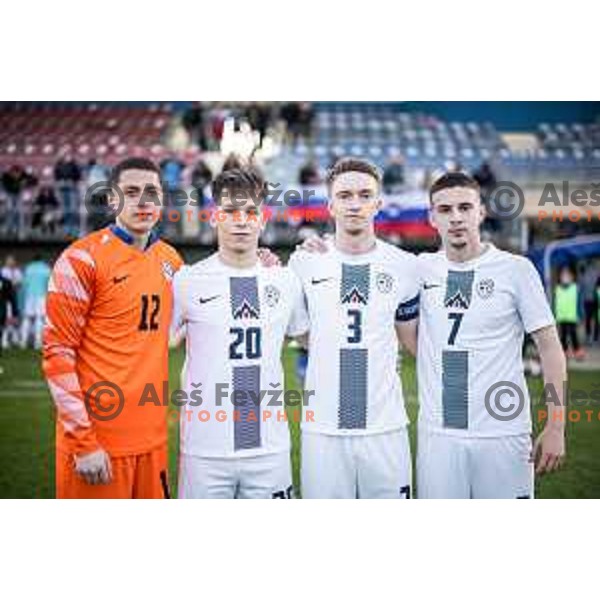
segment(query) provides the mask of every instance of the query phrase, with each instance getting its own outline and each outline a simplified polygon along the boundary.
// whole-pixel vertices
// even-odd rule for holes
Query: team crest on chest
[[[484,300],[489,298],[493,293],[495,288],[495,284],[493,280],[489,278],[480,281],[477,285],[477,291],[479,296]]]
[[[162,264],[162,271],[164,276],[167,280],[168,281],[172,281],[173,278],[175,274],[175,270],[172,264],[171,263],[167,261],[163,261]]]
[[[264,292],[264,296],[266,304],[270,307],[274,307],[278,304],[280,297],[280,291],[273,285],[270,284],[265,287]]]
[[[376,284],[377,288],[381,293],[386,294],[390,293],[393,289],[393,277],[387,273],[383,272],[379,272],[376,277]]]

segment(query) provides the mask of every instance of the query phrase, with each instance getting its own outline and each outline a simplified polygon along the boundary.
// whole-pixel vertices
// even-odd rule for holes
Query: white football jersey
[[[296,276],[287,268],[257,266],[246,269],[238,269],[225,265],[215,253],[210,257],[192,266],[184,266],[174,277],[175,308],[172,330],[184,325],[186,336],[186,360],[182,377],[182,388],[186,393],[186,405],[181,408],[180,448],[186,454],[207,457],[245,457],[290,450],[288,423],[284,419],[284,376],[281,357],[285,337],[306,333],[308,324],[301,285]]]
[[[462,263],[455,263],[448,260],[444,252],[421,254],[418,258],[421,280],[418,349],[419,425],[427,430],[465,436],[500,436],[527,433],[531,430],[530,401],[523,369],[522,354],[524,335],[553,324],[554,320],[539,276],[530,260],[498,249],[490,244],[478,258]]]
[[[305,389],[316,394],[309,407],[314,411],[314,421],[303,420],[303,430],[332,434],[351,435],[382,432],[406,426],[407,419],[401,385],[398,373],[398,344],[395,327],[396,322],[418,317],[418,279],[415,256],[379,240],[374,249],[366,254],[352,255],[339,252],[331,242],[327,253],[310,253],[301,250],[293,254],[289,264],[301,280],[309,313],[310,327],[309,356]]]

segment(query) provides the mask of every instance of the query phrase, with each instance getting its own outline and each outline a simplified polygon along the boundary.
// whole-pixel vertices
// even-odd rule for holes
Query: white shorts
[[[418,498],[477,499],[525,499],[534,497],[534,467],[530,459],[532,443],[530,434],[492,438],[474,437],[470,438],[419,431],[417,442],[417,494]]]
[[[290,457],[289,452],[280,452],[251,457],[233,458],[216,458],[202,457],[180,454],[178,493],[179,499],[287,499],[293,497]]]
[[[25,301],[24,313],[25,317],[30,318],[44,318],[46,314],[46,298],[28,297]]]
[[[377,434],[351,435],[330,435],[308,432],[303,432],[301,462],[302,496],[307,499],[328,498],[369,498],[376,499],[381,498],[406,499],[411,497],[411,460],[409,440],[406,428]]]

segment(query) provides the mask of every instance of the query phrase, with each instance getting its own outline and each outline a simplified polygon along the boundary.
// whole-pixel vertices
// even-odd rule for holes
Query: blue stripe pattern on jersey
[[[447,278],[446,292],[444,306],[448,308],[455,308],[468,309],[471,303],[474,275],[474,271],[455,271],[449,270]]]
[[[233,319],[256,318],[260,318],[260,306],[259,302],[257,277],[230,277],[230,300]]]
[[[367,349],[353,348],[340,349],[340,377],[339,384],[340,394],[338,412],[338,428],[343,429],[365,429],[367,421],[368,373],[368,354]]]
[[[367,304],[369,299],[370,283],[370,264],[354,265],[346,264],[342,264],[342,273],[340,293],[341,304],[349,304],[353,303],[360,304]]]
[[[445,350],[442,354],[442,398],[444,427],[456,429],[468,429],[468,351],[455,351]]]
[[[261,432],[260,428],[261,416],[260,406],[253,402],[251,398],[259,398],[261,373],[259,364],[249,366],[234,366],[232,370],[233,386],[233,393],[242,392],[246,398],[238,403],[234,410],[239,411],[239,419],[234,421],[234,451],[257,448],[261,447]],[[230,277],[230,302],[233,319],[260,319],[260,308],[257,277]],[[250,414],[254,413],[253,418],[249,420]]]
[[[252,398],[258,399],[260,390],[260,367],[256,365],[233,368],[233,393],[232,398],[236,398],[237,391],[245,400],[237,400],[235,410],[239,411],[239,419],[234,421],[234,451],[257,448],[261,446],[260,422],[261,418],[260,405],[253,401]],[[249,416],[253,412],[253,419]]]

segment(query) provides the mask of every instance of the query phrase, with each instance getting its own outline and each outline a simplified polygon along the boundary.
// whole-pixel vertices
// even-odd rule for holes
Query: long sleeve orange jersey
[[[132,246],[130,235],[114,226],[93,233],[69,246],[56,261],[49,285],[47,316],[43,345],[43,369],[57,409],[57,449],[74,454],[84,454],[102,447],[113,456],[144,453],[167,441],[166,407],[163,401],[163,382],[168,381],[168,337],[173,306],[172,293],[172,277],[182,264],[182,259],[172,247],[152,236],[145,251]]]

